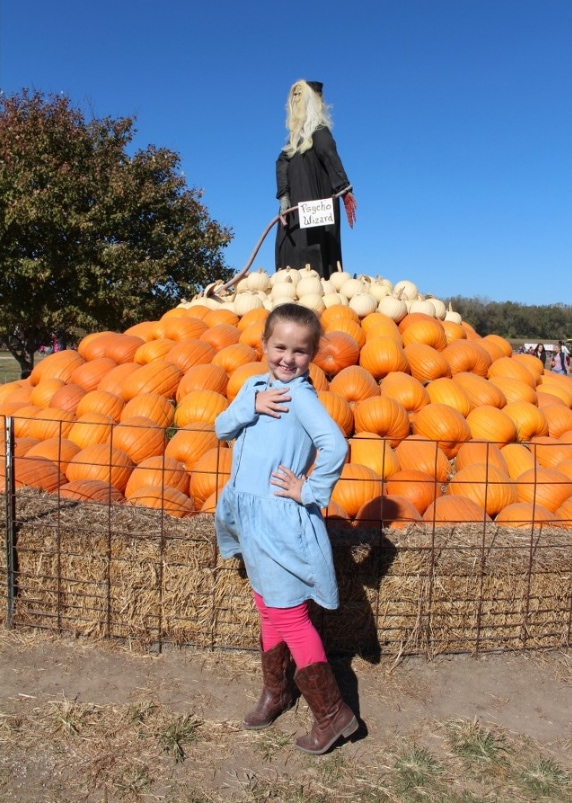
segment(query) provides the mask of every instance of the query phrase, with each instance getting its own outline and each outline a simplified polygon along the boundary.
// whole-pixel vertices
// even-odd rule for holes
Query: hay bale
[[[341,602],[338,611],[325,611],[313,605],[310,611],[330,652],[359,654],[373,658],[406,654],[472,653],[506,649],[557,649],[570,645],[572,560],[568,533],[557,528],[531,532],[498,528],[493,524],[434,529],[415,524],[406,530],[382,532],[348,527],[342,523],[330,528]],[[166,642],[209,648],[258,649],[258,620],[248,582],[239,560],[223,561],[217,551],[212,514],[202,514],[179,520],[151,510],[129,506],[81,503],[26,489],[17,493],[17,591],[13,624],[69,631],[85,637],[129,639],[140,646]],[[0,569],[6,594],[6,550],[2,550]]]

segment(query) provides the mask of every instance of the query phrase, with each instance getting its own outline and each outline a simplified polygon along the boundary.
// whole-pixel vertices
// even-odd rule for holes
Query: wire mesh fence
[[[17,457],[13,445],[5,449],[3,506],[6,538],[0,569],[7,627],[38,628],[85,637],[127,640],[143,648],[160,650],[164,644],[192,645],[204,649],[258,649],[258,621],[244,569],[239,560],[223,561],[217,550],[212,512],[169,515],[169,505],[125,504],[109,491],[95,500],[63,493],[61,483],[50,492],[17,481],[36,458]],[[435,515],[390,521],[383,481],[378,500],[355,522],[330,509],[328,523],[340,591],[340,608],[332,612],[312,606],[312,614],[330,652],[359,654],[372,658],[412,654],[479,653],[502,650],[569,648],[572,634],[572,548],[569,521],[543,521],[534,516],[501,527],[485,512],[480,519],[445,525]],[[224,482],[220,461],[204,472],[216,496]],[[494,477],[484,486],[487,499],[497,494]],[[110,475],[114,471],[109,450],[110,464],[101,463]],[[539,484],[533,473],[530,485]],[[33,463],[32,473],[43,466]]]

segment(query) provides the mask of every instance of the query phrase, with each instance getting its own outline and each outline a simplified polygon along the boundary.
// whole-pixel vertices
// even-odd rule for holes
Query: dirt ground
[[[4,801],[109,801],[117,799],[206,800],[253,800],[288,799],[277,796],[257,797],[252,790],[253,779],[295,777],[326,758],[315,759],[292,749],[293,739],[310,725],[309,712],[302,701],[267,731],[254,733],[240,729],[241,717],[259,693],[260,671],[256,654],[240,652],[204,653],[189,649],[170,649],[159,655],[139,654],[121,646],[5,630],[0,633],[0,770],[0,799]],[[443,723],[464,720],[508,733],[528,744],[531,740],[569,774],[572,770],[572,657],[569,652],[440,657],[430,662],[416,657],[373,665],[359,658],[333,663],[346,698],[361,718],[361,728],[352,741],[337,747],[332,754],[351,768],[378,765],[384,752],[407,740],[436,752]],[[192,714],[207,737],[202,747],[177,769],[180,784],[185,779],[185,796],[180,793],[172,775],[162,795],[155,783],[154,796],[140,798],[134,787],[121,794],[108,792],[111,769],[102,769],[102,744],[95,748],[94,716],[113,711],[117,725],[105,736],[110,745],[117,736],[124,711],[143,711],[143,700],[172,717]],[[203,796],[190,796],[189,788],[201,788]],[[114,757],[105,759],[108,765],[118,762],[119,746]],[[82,786],[79,776],[92,778]],[[69,739],[70,734],[81,736],[82,741]],[[321,800],[341,799],[326,795]],[[77,772],[69,771],[75,760]]]

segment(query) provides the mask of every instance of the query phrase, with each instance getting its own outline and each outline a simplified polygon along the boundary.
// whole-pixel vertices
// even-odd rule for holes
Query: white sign
[[[334,203],[332,198],[328,198],[320,200],[304,202],[299,202],[298,205],[300,228],[306,228],[334,224]]]

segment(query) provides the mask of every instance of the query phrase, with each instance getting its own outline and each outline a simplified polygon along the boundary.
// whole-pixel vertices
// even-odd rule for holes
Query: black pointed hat
[[[322,94],[323,87],[323,83],[322,82],[314,81],[306,81],[306,82],[317,94],[321,96]]]

